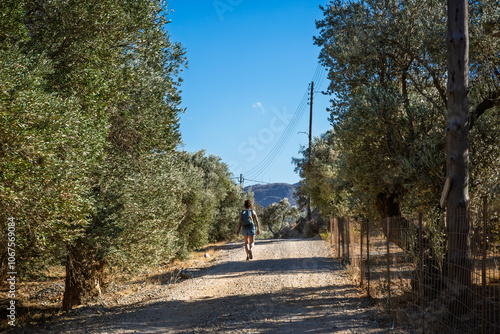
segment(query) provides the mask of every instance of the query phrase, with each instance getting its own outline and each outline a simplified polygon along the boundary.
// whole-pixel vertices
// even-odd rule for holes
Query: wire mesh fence
[[[500,251],[499,220],[488,216],[486,201],[484,206],[476,212],[459,211],[442,215],[419,215],[387,218],[379,221],[361,221],[345,218],[330,218],[331,244],[337,257],[345,264],[354,281],[401,325],[406,325],[421,333],[443,333],[449,331],[457,333],[500,333]]]

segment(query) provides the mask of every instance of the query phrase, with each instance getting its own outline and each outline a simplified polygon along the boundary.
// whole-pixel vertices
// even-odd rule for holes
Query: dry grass
[[[188,260],[183,261],[177,260],[171,263],[154,267],[143,273],[108,273],[107,280],[103,293],[95,303],[101,303],[105,301],[114,301],[114,304],[125,303],[128,298],[140,291],[160,286],[173,284],[181,280],[180,273],[184,270],[195,272],[211,266],[218,255],[218,251],[226,242],[207,245],[204,249],[193,252]],[[43,323],[52,316],[58,316],[65,312],[62,308],[62,302],[64,290],[65,269],[62,265],[57,267],[51,267],[39,276],[46,278],[42,281],[26,281],[16,282],[16,324],[39,324]],[[0,286],[0,314],[1,318],[0,329],[8,326],[5,310],[10,301],[8,297],[8,286],[3,282]],[[206,253],[210,257],[205,257]]]

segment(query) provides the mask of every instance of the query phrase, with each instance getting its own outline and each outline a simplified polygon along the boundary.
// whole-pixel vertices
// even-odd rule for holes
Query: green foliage
[[[69,242],[80,235],[86,223],[86,216],[91,209],[91,204],[85,196],[86,184],[85,176],[86,170],[80,166],[83,159],[81,148],[77,143],[79,136],[79,125],[75,118],[78,112],[77,106],[74,100],[61,98],[57,94],[46,92],[47,82],[42,78],[51,72],[51,64],[47,57],[26,53],[20,47],[14,47],[9,50],[4,50],[0,55],[0,137],[1,144],[0,157],[0,216],[3,232],[8,217],[16,218],[17,243],[19,271],[26,273],[38,270],[39,265],[50,261],[50,256],[60,253],[60,248],[64,242]]]
[[[234,238],[235,229],[238,222],[241,209],[245,199],[249,198],[247,194],[243,192],[240,186],[234,183],[229,183],[225,198],[220,202],[216,209],[214,221],[209,231],[209,242],[217,242],[227,240]]]
[[[481,203],[482,197],[486,195],[492,199],[499,198],[500,196],[499,182],[500,178],[500,156],[499,152],[500,144],[500,136],[497,135],[500,133],[500,109],[498,107],[483,115],[476,123],[474,130],[470,134],[469,144],[470,154],[473,158],[473,162],[470,169],[471,178],[470,187],[470,192],[475,194],[473,198],[477,204]]]
[[[123,206],[118,210],[114,211],[110,218],[114,219],[118,231],[114,230],[110,234],[110,254],[111,264],[119,268],[126,268],[143,269],[152,264],[167,263],[175,257],[178,251],[180,236],[178,232],[179,225],[185,213],[185,206],[177,199],[182,195],[183,189],[178,185],[183,176],[177,167],[175,157],[164,154],[151,154],[143,159],[143,168],[139,171],[132,173],[123,180],[123,195],[121,199]]]
[[[247,196],[240,187],[231,180],[231,175],[226,164],[221,162],[220,158],[214,155],[206,156],[204,150],[193,153],[179,152],[179,159],[183,164],[183,178],[182,183],[184,190],[182,197],[182,201],[186,208],[186,213],[180,224],[178,229],[180,237],[180,255],[184,255],[194,249],[202,247],[209,241],[213,242],[231,239],[234,234],[242,205]]]
[[[351,214],[359,214],[370,218],[399,214],[404,210],[427,210],[437,207],[445,176],[444,118],[447,100],[446,91],[446,6],[437,1],[401,1],[396,4],[378,0],[362,1],[331,1],[328,6],[322,7],[325,17],[317,22],[319,36],[315,37],[315,44],[321,47],[320,61],[329,69],[330,84],[327,92],[332,95],[331,121],[333,130],[315,141],[310,157],[303,151],[304,158],[295,161],[304,179],[300,191],[311,196],[314,205],[324,212],[346,213],[341,208],[347,208]],[[471,1],[469,12],[470,22],[471,112],[470,116],[471,136],[471,184],[484,192],[499,181],[494,170],[498,170],[498,125],[496,116],[500,103],[500,41],[484,33],[483,22],[488,22],[497,15],[498,3],[491,0]]]
[[[261,226],[266,227],[273,235],[275,237],[285,228],[290,227],[300,216],[300,212],[296,206],[291,206],[287,198],[283,198],[279,203],[274,203],[270,205],[265,208],[260,216],[260,222]]]
[[[228,240],[233,237],[242,203],[247,196],[232,179],[227,166],[216,156],[206,156],[204,151],[194,153],[176,152],[180,142],[179,122],[180,108],[179,74],[186,65],[185,51],[180,43],[171,42],[167,27],[169,11],[164,1],[156,0],[91,0],[7,1],[1,3],[0,45],[0,225],[5,232],[8,217],[15,217],[18,272],[23,273],[38,273],[45,265],[67,263],[67,288],[64,299],[65,308],[80,303],[96,293],[92,289],[103,276],[102,270],[107,266],[120,270],[137,271],[155,264],[166,263],[212,241]],[[1,275],[6,271],[5,251],[1,251]]]
[[[178,44],[171,42],[165,27],[167,21],[163,8],[155,0],[136,3],[130,8],[125,5],[121,10],[130,17],[126,24],[128,34],[113,43],[120,45],[119,63],[114,66],[119,70],[114,78],[110,78],[110,85],[117,85],[116,101],[107,108],[109,129],[107,133],[107,144],[103,163],[96,169],[93,195],[98,211],[93,217],[91,226],[87,229],[86,239],[98,249],[98,257],[120,267],[141,269],[149,265],[172,260],[179,250],[177,229],[185,211],[180,199],[182,192],[179,183],[183,176],[176,164],[174,149],[179,142],[178,121],[180,99],[176,77],[185,61],[183,48]]]
[[[0,26],[0,93],[1,144],[0,204],[3,226],[12,215],[17,221],[19,263],[27,267],[19,272],[31,272],[48,263],[57,263],[63,259],[66,247],[77,245],[88,252],[89,262],[104,263],[123,269],[141,269],[148,265],[167,261],[207,242],[231,238],[244,195],[241,189],[232,181],[226,165],[216,156],[205,157],[203,151],[192,154],[174,152],[180,143],[179,120],[180,113],[179,76],[186,63],[185,52],[181,44],[170,41],[166,4],[157,0],[109,1],[52,0],[48,1],[2,2],[2,22]]]
[[[339,174],[340,169],[337,164],[338,160],[339,151],[334,142],[332,132],[326,132],[318,138],[314,138],[311,148],[311,154],[306,148],[301,150],[303,157],[302,159],[298,158],[292,159],[296,166],[295,170],[298,172],[303,179],[299,185],[297,192],[299,196],[299,206],[304,209],[307,205],[307,197],[310,196],[312,206],[319,209],[320,213],[327,218],[330,215],[342,215],[347,214],[347,210],[349,195],[346,191]]]
[[[1,15],[0,24],[0,44],[5,47],[6,46],[14,46],[18,41],[26,39],[28,35],[27,30],[24,25],[23,20],[23,1],[15,0],[5,0],[0,3],[0,11]]]
[[[440,130],[443,126],[444,120],[439,113],[433,118],[425,104],[419,104],[417,100],[410,99],[410,105],[405,108],[403,97],[394,89],[372,86],[354,98],[349,109],[336,124],[334,128],[336,138],[340,151],[340,158],[343,162],[342,175],[344,183],[349,183],[353,192],[360,201],[361,206],[380,211],[377,200],[381,193],[395,194],[400,202],[406,199],[406,205],[434,206],[430,203],[438,203],[443,174],[444,149]]]

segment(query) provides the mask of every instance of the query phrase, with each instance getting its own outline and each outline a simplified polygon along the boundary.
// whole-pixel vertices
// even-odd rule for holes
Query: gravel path
[[[110,307],[90,308],[83,312],[74,312],[61,317],[53,324],[36,331],[42,333],[204,333],[398,333],[394,329],[382,328],[375,318],[374,311],[365,300],[356,297],[360,292],[352,285],[343,272],[340,264],[330,257],[330,250],[325,242],[320,240],[268,240],[257,241],[253,260],[246,261],[242,243],[227,244],[213,266],[198,273],[197,277],[172,285],[163,287],[148,299],[131,305]]]

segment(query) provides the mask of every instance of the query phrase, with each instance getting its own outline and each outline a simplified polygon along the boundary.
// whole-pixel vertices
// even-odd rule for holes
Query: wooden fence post
[[[350,251],[349,249],[350,255],[350,262],[351,266],[355,267],[356,265],[355,246],[354,226],[354,222],[350,219],[349,220],[349,225],[350,245]]]
[[[351,264],[351,245],[350,226],[350,221],[348,217],[346,221],[345,219],[345,225],[344,226],[346,238],[346,254],[347,252],[346,260],[347,258],[347,263]]]
[[[387,262],[387,280],[388,300],[388,309],[390,313],[391,307],[391,287],[390,280],[391,282],[390,267],[390,246],[389,242],[390,228],[390,217],[387,217],[387,240],[386,244],[387,248],[387,254],[386,258]]]
[[[344,218],[340,218],[339,223],[339,234],[341,237],[341,245],[342,249],[341,254],[343,260],[345,257],[345,220]]]
[[[340,238],[339,231],[338,220],[335,216],[334,221],[334,231],[336,243],[336,248],[337,258],[340,258]]]
[[[419,297],[420,307],[422,314],[422,331],[424,334],[425,328],[425,309],[424,305],[423,276],[423,264],[424,256],[423,233],[423,229],[422,214],[421,211],[418,215],[419,240]]]
[[[482,310],[481,333],[486,334],[486,288],[487,284],[486,277],[486,261],[487,251],[486,253],[487,247],[487,199],[486,195],[483,199],[483,221],[482,252]]]
[[[330,247],[334,246],[333,245],[333,220],[334,220],[333,216],[330,216],[330,227],[329,225],[330,229]]]
[[[364,274],[363,255],[363,239],[364,227],[364,223],[365,222],[361,221],[360,232],[360,266],[359,270],[360,274],[360,287],[362,287],[364,282]]]
[[[367,221],[366,224],[366,232],[367,252],[367,259],[366,264],[367,264],[366,268],[367,272],[367,295],[368,297],[372,296],[370,294],[370,260],[369,233],[369,221]]]

